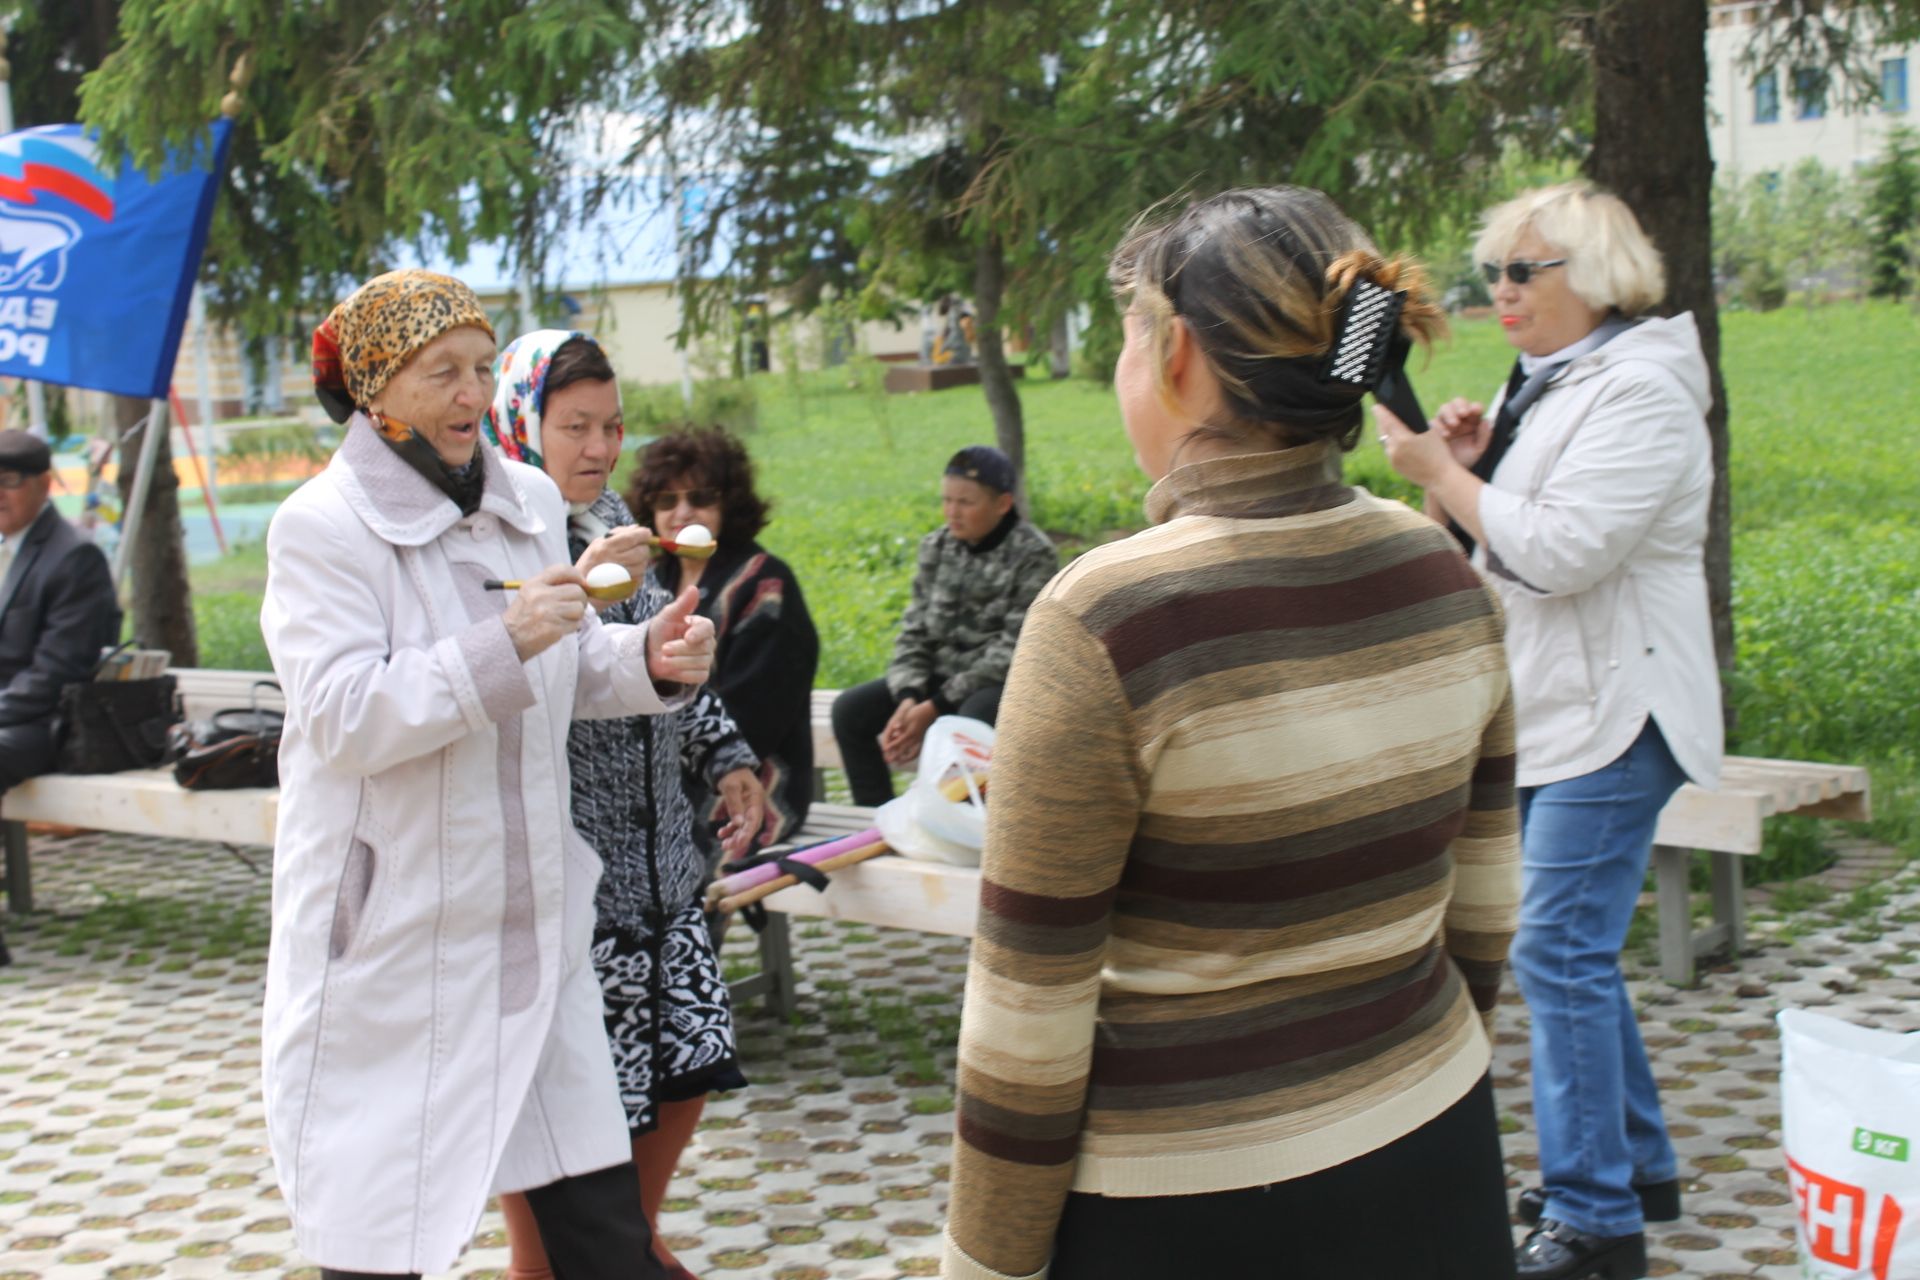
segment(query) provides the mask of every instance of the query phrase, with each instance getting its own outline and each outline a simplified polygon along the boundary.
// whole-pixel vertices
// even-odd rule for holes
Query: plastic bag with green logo
[[[1897,1033],[1866,1028],[1802,1010],[1786,1010],[1778,1016],[1782,1042],[1783,1148],[1797,1215],[1803,1274],[1811,1280],[1892,1280],[1920,1276],[1920,1161],[1914,1149],[1920,1141],[1920,1033]]]

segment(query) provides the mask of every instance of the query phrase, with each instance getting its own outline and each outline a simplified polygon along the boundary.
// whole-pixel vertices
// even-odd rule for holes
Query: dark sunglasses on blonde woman
[[[1565,265],[1566,258],[1542,261],[1515,260],[1502,265],[1495,263],[1482,263],[1481,267],[1486,283],[1490,285],[1497,284],[1504,270],[1505,277],[1514,284],[1521,286],[1528,284],[1534,274],[1545,269]]]

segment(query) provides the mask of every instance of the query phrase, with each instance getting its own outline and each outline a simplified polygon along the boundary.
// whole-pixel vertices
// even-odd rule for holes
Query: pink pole
[[[810,847],[787,855],[795,861],[812,865],[831,857],[870,845],[882,838],[877,828],[874,828],[827,843]],[[770,862],[752,867],[721,879],[716,887],[723,897],[732,896],[784,874],[775,863]]]

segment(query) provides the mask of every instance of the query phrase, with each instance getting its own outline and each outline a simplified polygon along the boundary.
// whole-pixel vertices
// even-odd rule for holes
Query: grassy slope
[[[1913,752],[1920,741],[1920,587],[1920,412],[1908,387],[1920,330],[1910,313],[1888,306],[1841,306],[1725,316],[1726,373],[1733,410],[1736,584],[1742,672],[1734,684],[1742,752],[1875,763],[1883,832],[1912,846],[1920,831],[1920,771]],[[822,684],[844,685],[879,673],[907,595],[915,542],[936,520],[939,467],[955,448],[993,436],[978,390],[885,398],[832,370],[802,379],[761,377],[759,425],[749,438],[764,488],[778,503],[765,543],[795,566],[823,636]],[[1024,386],[1035,516],[1072,546],[1138,527],[1145,484],[1133,466],[1109,389],[1074,379]],[[196,598],[207,665],[264,666],[255,618],[264,560],[256,548],[196,572]],[[1487,397],[1501,381],[1512,357],[1495,325],[1464,323],[1416,379],[1428,409],[1455,395]],[[1370,432],[1349,462],[1350,476],[1379,492],[1411,496],[1384,466]]]

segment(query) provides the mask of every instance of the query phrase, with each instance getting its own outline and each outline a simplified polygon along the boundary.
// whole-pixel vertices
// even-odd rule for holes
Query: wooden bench
[[[1760,852],[1765,819],[1793,813],[1859,822],[1870,819],[1870,783],[1865,768],[1737,757],[1727,759],[1719,791],[1684,785],[1663,812],[1656,834],[1655,864],[1662,976],[1675,984],[1689,984],[1698,957],[1725,948],[1738,957],[1745,935],[1741,857]],[[43,822],[127,833],[214,841],[228,846],[272,844],[278,791],[186,792],[177,787],[166,769],[106,775],[50,775],[23,783],[0,799],[9,902],[15,912],[33,909],[25,822]],[[740,999],[765,993],[783,1013],[791,1011],[793,990],[784,915],[818,916],[970,937],[977,912],[977,872],[885,856],[836,873],[828,894],[797,886],[765,900],[773,920],[761,938],[763,973],[743,981]],[[824,802],[824,771],[842,767],[829,713],[838,690],[820,689],[811,698],[818,802],[792,844],[814,843],[870,827],[871,811]],[[259,672],[177,669],[174,673],[188,718],[202,718],[219,709],[247,705]],[[1688,875],[1694,850],[1710,854],[1712,924],[1697,932],[1692,928]]]
[[[1797,814],[1861,822],[1871,819],[1868,770],[1858,767],[1734,757],[1725,762],[1720,789],[1712,792],[1686,783],[1663,811],[1656,832],[1655,864],[1662,977],[1680,986],[1692,983],[1698,957],[1725,948],[1737,961],[1745,939],[1741,857],[1761,852],[1763,823],[1767,817]],[[970,938],[977,923],[979,871],[883,855],[834,873],[825,893],[798,885],[764,899],[770,920],[761,937],[762,973],[739,984],[740,998],[764,993],[782,1017],[792,1014],[793,990],[785,915],[819,917]],[[863,830],[872,825],[871,809],[816,803],[793,844],[810,844]],[[1713,924],[1697,932],[1692,927],[1689,873],[1695,850],[1710,854]]]
[[[1694,982],[1696,959],[1725,948],[1737,962],[1745,941],[1745,911],[1741,857],[1761,852],[1763,824],[1768,817],[1797,814],[1857,822],[1871,819],[1870,782],[1866,768],[1758,758],[1730,757],[1725,761],[1719,789],[1710,792],[1687,783],[1664,808],[1656,831],[1654,856],[1661,974],[1668,982],[1685,986]],[[1712,924],[1696,932],[1692,926],[1689,874],[1695,850],[1709,853]]]
[[[0,829],[3,833],[9,908],[18,913],[34,909],[26,822],[37,822],[129,834],[212,841],[231,848],[250,845],[272,846],[279,793],[274,789],[187,791],[177,786],[169,768],[89,775],[49,774],[23,782],[0,797]],[[242,671],[172,669],[188,719],[203,719],[224,708],[250,706],[253,684],[272,675]],[[277,711],[283,706],[278,694],[263,689],[260,705]]]
[[[228,847],[272,846],[277,812],[277,789],[247,789],[191,792],[176,786],[169,768],[89,775],[49,774],[23,782],[0,797],[0,837],[3,841],[9,909],[24,913],[34,909],[27,823],[42,823],[111,832],[217,842]],[[220,710],[251,705],[255,683],[273,678],[271,673],[218,669],[172,668],[186,719],[205,719]],[[821,690],[814,693],[814,734],[818,768],[839,768],[840,759],[828,716],[836,690]],[[274,690],[261,690],[260,706],[282,711],[285,702]]]

